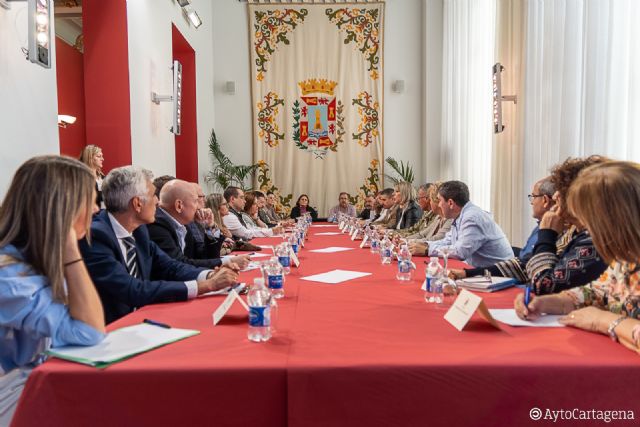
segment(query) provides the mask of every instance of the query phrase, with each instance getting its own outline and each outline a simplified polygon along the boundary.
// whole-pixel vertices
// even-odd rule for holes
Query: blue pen
[[[172,328],[171,327],[170,325],[156,321],[149,319],[144,319],[143,322],[144,323],[168,329]]]
[[[530,285],[528,285],[525,287],[524,296],[524,304],[527,309],[530,302],[530,291],[531,293]]]

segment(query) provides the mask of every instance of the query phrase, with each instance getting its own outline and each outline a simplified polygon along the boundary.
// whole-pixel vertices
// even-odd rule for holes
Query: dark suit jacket
[[[91,227],[91,245],[83,238],[79,243],[81,252],[89,272],[102,301],[106,322],[110,323],[144,305],[155,303],[187,300],[188,295],[185,281],[195,280],[203,269],[194,267],[174,260],[167,255],[150,239],[146,226],[140,226],[133,233],[136,242],[138,266],[141,276],[140,280],[129,275],[125,265],[125,261],[118,241],[112,228],[106,211],[104,210],[94,216]]]
[[[371,210],[367,208],[363,209],[358,217],[360,219],[365,220],[369,220],[370,218],[370,214]]]
[[[414,201],[410,201],[404,214],[401,219],[402,211],[398,206],[397,214],[397,220],[401,222],[399,228],[402,229],[409,228],[415,224],[422,218],[423,212],[419,205]]]
[[[154,223],[147,225],[150,238],[168,255],[175,260],[198,267],[211,268],[219,267],[222,263],[220,256],[220,248],[225,239],[217,240],[204,234],[204,241],[199,242],[197,237],[187,228],[184,253],[180,247],[178,236],[167,213],[157,209]]]
[[[298,206],[294,206],[291,211],[290,216],[290,218],[295,219],[301,216],[300,208]],[[313,207],[309,206],[307,208],[307,212],[309,212],[311,216],[313,221],[317,221],[318,217],[318,213],[317,212]]]

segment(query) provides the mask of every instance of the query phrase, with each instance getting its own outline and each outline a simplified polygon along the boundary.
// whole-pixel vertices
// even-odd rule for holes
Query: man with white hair
[[[237,265],[224,266],[215,271],[195,267],[172,259],[151,240],[145,224],[154,223],[157,200],[150,172],[134,166],[127,166],[112,170],[103,181],[103,195],[106,208],[94,217],[91,227],[91,243],[85,239],[80,242],[80,248],[89,272],[101,298],[107,323],[110,323],[140,307],[153,303],[183,301],[208,292],[225,288],[237,282]]]
[[[211,226],[213,222],[213,215],[210,211],[203,213],[198,200],[198,192],[194,184],[177,178],[166,183],[160,191],[160,203],[155,215],[155,222],[147,226],[150,237],[164,252],[172,258],[185,263],[199,267],[214,268],[234,262],[242,269],[249,263],[249,255],[220,258],[220,249],[225,238],[220,237],[219,229],[217,238],[212,234],[204,233],[202,242],[198,242],[196,237],[188,230],[187,225],[193,222],[198,212],[200,217],[205,220],[209,219],[207,226]]]

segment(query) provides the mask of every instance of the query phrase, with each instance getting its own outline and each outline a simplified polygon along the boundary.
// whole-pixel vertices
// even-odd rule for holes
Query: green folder
[[[144,323],[130,326],[110,332],[102,342],[94,346],[69,346],[50,349],[45,353],[55,357],[99,368],[104,368],[113,364],[154,349],[198,334],[201,331],[172,328],[166,328],[149,324]]]

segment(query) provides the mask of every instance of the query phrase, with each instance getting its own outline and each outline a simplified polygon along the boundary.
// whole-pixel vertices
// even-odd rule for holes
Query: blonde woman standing
[[[78,240],[88,233],[94,206],[95,195],[93,173],[87,166],[71,158],[56,156],[43,156],[30,159],[17,170],[0,209],[0,314],[0,425],[8,425],[30,371],[44,360],[44,351],[51,347],[70,345],[95,345],[104,338],[104,315],[100,300],[79,251]]]
[[[103,153],[101,148],[95,145],[86,145],[82,151],[79,160],[89,167],[93,173],[96,184],[95,183],[96,193],[96,203],[99,208],[103,207],[102,204],[102,181],[105,176],[102,170],[104,159]]]

